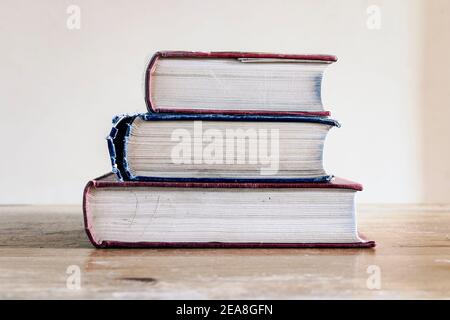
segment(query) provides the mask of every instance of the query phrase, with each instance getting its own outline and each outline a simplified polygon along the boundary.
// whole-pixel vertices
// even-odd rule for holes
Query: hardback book
[[[107,139],[113,171],[123,181],[167,181],[206,182],[320,182],[331,180],[331,176],[326,173],[323,166],[323,150],[325,138],[330,128],[340,125],[336,121],[328,118],[287,115],[281,116],[261,115],[183,114],[146,113],[142,114],[117,116],[113,121],[114,125]]]
[[[305,115],[328,116],[329,112],[324,110],[321,95],[321,89],[323,73],[327,66],[337,60],[336,56],[328,55],[307,55],[236,52],[207,52],[163,51],[155,54],[150,61],[146,71],[145,82],[145,92],[148,112],[208,113],[235,114],[235,113],[276,114],[282,113]]]
[[[360,184],[337,178],[329,182],[319,183],[210,183],[188,182],[120,182],[115,175],[109,174],[89,182],[85,188],[83,203],[85,229],[90,240],[96,247],[238,247],[375,247],[375,242],[365,240],[358,234],[355,215],[355,193],[363,188]]]

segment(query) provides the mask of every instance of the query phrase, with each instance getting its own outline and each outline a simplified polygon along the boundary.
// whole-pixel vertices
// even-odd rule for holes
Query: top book
[[[207,113],[232,114],[291,114],[309,116],[330,116],[329,112],[324,110],[321,97],[321,87],[323,74],[326,67],[337,60],[336,56],[328,55],[313,55],[231,52],[198,52],[176,51],[162,51],[155,54],[150,61],[146,70],[145,85],[145,93],[148,112]]]

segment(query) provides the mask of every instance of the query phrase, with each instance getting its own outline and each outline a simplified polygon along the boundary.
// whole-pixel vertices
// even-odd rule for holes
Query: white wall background
[[[157,50],[231,50],[299,53],[328,53],[338,55],[339,61],[328,69],[325,79],[323,96],[326,104],[343,126],[330,132],[326,152],[326,167],[329,172],[362,182],[366,187],[359,197],[359,202],[395,203],[450,202],[449,142],[450,134],[447,123],[450,118],[450,71],[448,59],[450,52],[450,1],[442,0],[427,1],[411,0],[286,1],[242,0],[167,1],[45,0],[38,1],[2,0],[0,6],[0,96],[1,119],[0,203],[80,203],[84,184],[90,179],[110,170],[105,138],[109,131],[112,115],[125,112],[145,111],[142,86],[143,71],[148,57]],[[81,30],[70,30],[66,27],[67,7],[73,3],[81,8]],[[374,3],[381,9],[381,30],[367,29],[367,8]]]

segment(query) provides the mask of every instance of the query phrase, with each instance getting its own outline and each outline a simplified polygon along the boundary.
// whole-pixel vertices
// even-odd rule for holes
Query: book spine
[[[87,236],[92,245],[97,248],[101,248],[103,246],[102,245],[98,243],[95,239],[91,224],[92,218],[89,210],[87,198],[91,189],[94,188],[95,180],[90,180],[86,185],[83,192],[83,216],[84,228]]]
[[[147,68],[145,72],[145,102],[147,107],[147,111],[151,113],[158,112],[158,111],[153,105],[151,97],[151,76],[154,70],[156,61],[159,59],[162,54],[162,52],[156,52],[152,57],[149,62]]]
[[[115,173],[120,181],[126,180],[130,180],[130,174],[128,168],[128,164],[125,153],[126,153],[126,149],[127,135],[129,135],[129,129],[131,124],[138,115],[137,114],[131,115],[123,114],[125,115],[120,115],[113,118],[113,126],[109,134],[106,139],[112,167],[112,172]]]

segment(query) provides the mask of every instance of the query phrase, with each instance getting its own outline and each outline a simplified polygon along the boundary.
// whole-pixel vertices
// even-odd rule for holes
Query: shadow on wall
[[[446,202],[450,202],[450,128],[449,124],[450,118],[450,32],[450,0],[436,0],[434,1],[424,1],[423,6],[424,22],[423,29],[423,69],[421,101],[422,119],[422,161],[423,201],[429,203]]]

